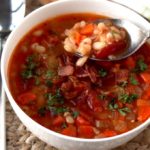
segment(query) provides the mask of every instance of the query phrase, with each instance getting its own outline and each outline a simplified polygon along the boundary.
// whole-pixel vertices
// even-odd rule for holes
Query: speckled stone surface
[[[48,145],[42,141],[40,140],[29,131],[26,128],[20,121],[12,109],[12,108],[7,100],[6,107],[6,126],[7,146],[7,150],[59,150],[55,148]],[[114,149],[115,150],[150,150],[150,127],[148,127],[148,128],[134,139],[126,144],[118,148]],[[27,4],[26,6],[27,8],[26,14],[30,13],[33,10],[41,6],[40,2],[37,0],[26,0]]]

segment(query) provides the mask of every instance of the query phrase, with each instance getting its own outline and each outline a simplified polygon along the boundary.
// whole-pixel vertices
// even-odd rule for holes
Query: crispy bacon
[[[66,65],[68,66],[63,66],[58,68],[58,75],[61,76],[68,76],[73,74],[74,72],[74,67],[70,65]]]
[[[119,71],[117,71],[115,75],[116,77],[116,81],[117,83],[121,83],[128,80],[129,75],[129,71],[126,69],[119,69]]]

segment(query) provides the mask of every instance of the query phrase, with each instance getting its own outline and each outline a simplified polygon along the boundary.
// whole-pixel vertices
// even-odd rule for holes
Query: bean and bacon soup
[[[114,136],[128,131],[138,126],[150,117],[150,57],[148,57],[150,52],[150,46],[146,43],[133,55],[125,60],[114,62],[97,62],[89,60],[85,61],[82,66],[76,64],[78,58],[64,49],[67,45],[66,40],[67,29],[71,29],[75,24],[79,22],[82,24],[93,21],[100,18],[106,18],[95,14],[87,14],[70,14],[56,17],[37,26],[24,36],[15,49],[10,61],[8,72],[10,89],[13,96],[19,106],[34,120],[45,127],[56,132],[66,135],[81,138],[102,138]],[[94,46],[96,50],[98,46],[102,46],[95,42]],[[124,37],[124,33],[119,31],[121,36]],[[79,41],[84,42],[84,38]],[[77,42],[75,46],[79,46]]]

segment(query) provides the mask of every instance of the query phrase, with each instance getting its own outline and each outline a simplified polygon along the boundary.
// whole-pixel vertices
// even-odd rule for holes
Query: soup
[[[65,30],[70,28],[79,21],[92,21],[101,18],[106,18],[106,17],[94,14],[86,13],[82,13],[80,14],[70,14],[56,17],[42,23],[34,28],[21,39],[14,51],[9,63],[8,75],[9,79],[9,87],[12,94],[17,103],[22,109],[27,114],[34,120],[46,128],[65,135],[81,138],[102,138],[114,136],[128,131],[136,127],[149,118],[150,114],[150,57],[147,57],[150,51],[150,47],[146,42],[139,50],[139,51],[130,57],[121,61],[113,62],[98,62],[87,60],[83,66],[76,66],[77,57],[69,53],[64,50]]]

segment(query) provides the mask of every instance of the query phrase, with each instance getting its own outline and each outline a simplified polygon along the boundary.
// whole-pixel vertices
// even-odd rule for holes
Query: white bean
[[[73,124],[74,122],[74,121],[73,117],[69,115],[70,116],[66,116],[66,122],[70,124]]]
[[[95,134],[99,134],[100,132],[97,128],[93,127],[93,130]]]
[[[65,112],[64,115],[64,117],[71,116],[71,113],[69,112]]]
[[[69,52],[74,53],[76,49],[76,46],[71,42],[69,38],[66,38],[64,42],[64,49]]]
[[[44,46],[40,45],[37,43],[33,43],[31,46],[32,49],[39,53],[42,53],[46,51],[46,48]]]
[[[115,41],[118,41],[122,39],[121,35],[119,34],[113,34],[115,38]]]
[[[93,45],[93,49],[98,50],[99,50],[107,46],[106,42],[94,42]]]
[[[82,28],[85,27],[86,23],[85,21],[81,21],[80,24],[81,29]]]
[[[88,56],[84,56],[84,57],[78,59],[76,63],[76,66],[80,66],[80,67],[84,65],[88,58]]]
[[[35,30],[37,31],[33,32],[33,35],[39,37],[37,36],[41,36],[43,34],[43,30]]]
[[[109,31],[106,35],[106,38],[108,43],[112,43],[114,40],[113,34],[110,32]]]

